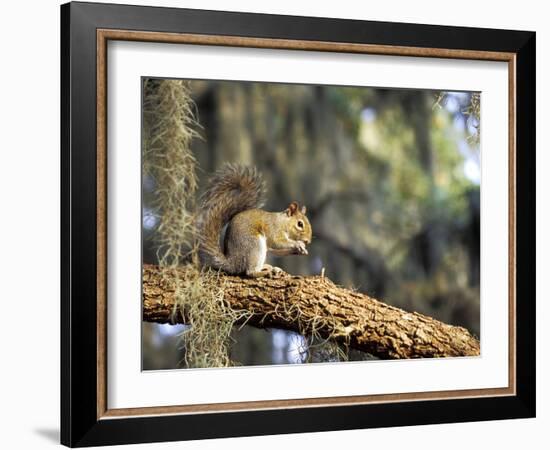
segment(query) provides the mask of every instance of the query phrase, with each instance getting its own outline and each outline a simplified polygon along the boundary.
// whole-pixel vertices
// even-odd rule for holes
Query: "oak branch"
[[[364,294],[337,286],[324,276],[292,276],[285,273],[282,277],[253,279],[234,276],[222,276],[224,287],[224,300],[234,310],[250,312],[247,324],[261,328],[279,328],[307,334],[315,332],[323,337],[329,337],[348,344],[352,348],[386,359],[467,356],[476,356],[480,354],[480,345],[478,340],[464,328],[446,324],[427,316],[414,312],[408,312],[381,302]],[[181,314],[173,316],[174,302],[173,289],[161,277],[159,267],[152,265],[143,265],[143,321],[162,323],[185,323]]]

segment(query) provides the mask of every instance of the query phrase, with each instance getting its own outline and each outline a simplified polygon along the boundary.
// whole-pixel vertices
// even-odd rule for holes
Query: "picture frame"
[[[535,83],[535,36],[532,32],[242,13],[71,2],[61,6],[61,386],[61,443],[73,447],[321,431],[534,417],[535,413]],[[107,286],[107,139],[108,134],[107,101],[107,44],[111,41],[151,42],[174,45],[227,46],[237,49],[247,48],[318,52],[506,62],[508,69],[508,167],[508,299],[508,387],[500,388],[357,396],[183,405],[128,409],[110,409],[107,400],[108,331]]]

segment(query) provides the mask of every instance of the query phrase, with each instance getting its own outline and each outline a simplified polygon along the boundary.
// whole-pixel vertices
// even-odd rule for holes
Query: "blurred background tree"
[[[238,162],[258,166],[267,182],[269,199],[266,210],[283,210],[292,199],[307,206],[314,237],[307,257],[270,258],[268,262],[294,274],[319,274],[323,267],[334,282],[366,293],[403,309],[420,312],[450,324],[460,325],[479,335],[480,208],[479,97],[477,93],[215,81],[190,81],[189,85],[203,139],[193,139],[191,146],[199,166],[199,193],[210,174],[226,162]],[[234,331],[231,358],[235,363],[245,365],[298,363],[340,360],[337,352],[327,350],[326,346],[310,347],[301,335],[281,330],[262,330],[245,327]],[[178,336],[185,326],[143,323],[143,369],[174,369],[184,359]],[[159,211],[154,210],[155,181],[145,176],[143,182],[143,262],[157,264],[155,236]],[[351,351],[349,360],[369,359],[369,355]]]

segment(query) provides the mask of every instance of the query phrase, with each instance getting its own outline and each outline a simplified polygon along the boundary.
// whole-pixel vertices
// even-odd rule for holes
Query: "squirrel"
[[[226,164],[213,175],[203,196],[197,221],[199,262],[202,266],[221,270],[228,274],[255,277],[273,276],[281,273],[282,269],[265,264],[268,251],[276,255],[308,255],[306,245],[311,243],[312,229],[306,214],[306,206],[299,207],[298,202],[292,202],[283,212],[270,212],[260,209],[265,203],[265,185],[261,175],[255,167],[248,167],[236,164]],[[227,226],[222,247],[221,243],[223,230]]]

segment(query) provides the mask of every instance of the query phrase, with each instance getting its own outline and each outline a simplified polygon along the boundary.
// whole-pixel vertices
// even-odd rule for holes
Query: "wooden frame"
[[[75,446],[330,430],[535,416],[534,312],[534,195],[535,34],[527,32],[458,28],[327,19],[82,3],[62,5],[62,162],[62,438],[62,444]],[[509,384],[508,388],[289,400],[125,409],[108,409],[106,398],[106,167],[106,56],[108,40],[124,40],[392,55],[506,61],[509,68],[509,279]]]

